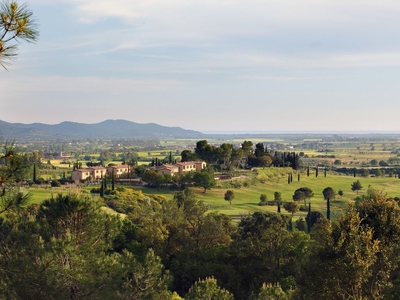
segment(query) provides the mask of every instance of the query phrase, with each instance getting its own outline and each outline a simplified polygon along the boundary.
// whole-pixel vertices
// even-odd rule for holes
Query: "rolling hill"
[[[55,137],[74,138],[144,138],[179,137],[198,138],[204,135],[200,132],[188,130],[178,127],[168,127],[152,123],[142,124],[124,120],[106,120],[102,122],[93,124],[88,124],[66,121],[58,124],[52,125],[40,123],[25,124],[19,123],[10,123],[0,120],[0,137],[4,139],[54,139]]]

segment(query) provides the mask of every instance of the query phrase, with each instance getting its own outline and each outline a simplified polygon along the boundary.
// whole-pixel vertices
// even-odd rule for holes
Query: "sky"
[[[165,126],[175,126],[203,132],[263,132],[368,131],[373,132],[400,131],[397,121],[400,111],[400,1],[388,0],[212,0],[112,0],[27,0],[26,3],[38,21],[40,36],[35,45],[21,41],[18,47],[18,58],[5,70],[0,68],[0,119],[7,122],[56,124],[67,121],[91,124],[110,119],[122,119],[140,123],[155,123]]]

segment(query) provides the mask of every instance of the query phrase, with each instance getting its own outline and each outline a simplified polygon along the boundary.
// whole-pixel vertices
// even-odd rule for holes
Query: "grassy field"
[[[274,200],[274,192],[280,192],[282,196],[282,202],[291,201],[295,190],[301,187],[309,187],[314,193],[314,197],[306,201],[311,203],[313,210],[318,210],[325,214],[326,210],[326,201],[323,199],[322,190],[327,187],[332,187],[336,192],[342,190],[344,194],[342,198],[338,196],[331,203],[332,215],[337,215],[347,208],[348,203],[352,203],[357,196],[365,193],[369,186],[374,189],[387,193],[388,197],[393,197],[400,196],[400,179],[392,177],[372,177],[366,178],[347,176],[333,175],[328,173],[326,178],[321,174],[317,177],[313,176],[307,177],[305,173],[301,174],[301,179],[297,182],[297,174],[293,172],[293,182],[289,185],[287,181],[286,169],[272,168],[257,170],[258,175],[254,175],[253,180],[249,175],[248,179],[242,179],[242,182],[248,182],[249,186],[234,189],[228,182],[218,182],[217,187],[207,191],[204,193],[202,188],[194,188],[198,198],[209,206],[210,211],[218,211],[235,218],[257,211],[266,211],[277,212],[277,206],[259,206],[260,194],[266,194],[269,200]],[[71,187],[62,187],[58,188],[30,188],[31,203],[39,203],[45,199],[50,198],[52,194],[76,192],[76,189]],[[168,189],[151,189],[144,187],[132,187],[148,194],[160,194],[164,196],[168,199],[172,199],[175,192]],[[351,191],[351,185],[355,180],[360,180],[363,188],[359,193]],[[231,205],[224,198],[224,194],[229,189],[233,190],[235,195]],[[294,220],[300,217],[305,217],[307,212],[301,211],[294,215]],[[88,193],[92,186],[79,190],[84,193]],[[282,213],[287,213],[282,207]]]

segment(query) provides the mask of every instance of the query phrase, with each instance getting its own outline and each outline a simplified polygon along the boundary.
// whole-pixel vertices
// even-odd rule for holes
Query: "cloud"
[[[10,94],[16,91],[20,94],[25,92],[34,93],[49,93],[53,92],[58,93],[104,93],[117,94],[121,92],[127,93],[132,92],[155,91],[162,91],[174,89],[178,87],[186,86],[184,82],[176,80],[156,79],[126,79],[106,78],[84,77],[45,76],[41,77],[19,77],[17,80],[13,77],[3,80],[0,87],[4,96],[5,95]]]

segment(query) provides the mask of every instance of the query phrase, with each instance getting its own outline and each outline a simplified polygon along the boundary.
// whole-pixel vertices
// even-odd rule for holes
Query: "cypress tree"
[[[291,182],[290,178],[290,174],[288,174],[288,184],[292,183]]]
[[[310,169],[308,165],[307,170],[307,177],[309,177],[310,173]]]
[[[279,213],[281,213],[280,201],[277,202],[278,206],[277,211]]]
[[[356,177],[356,168],[354,168],[353,171],[353,176]]]
[[[33,182],[36,183],[37,179],[36,162],[35,164],[34,162],[33,169]]]
[[[104,178],[101,183],[100,190],[100,197],[104,198]]]
[[[169,155],[169,163],[172,164],[172,153],[170,150]]]
[[[292,231],[293,229],[292,218],[290,218],[288,225],[288,229],[287,227],[288,231]]]
[[[300,173],[298,173],[298,181],[300,181]]]
[[[330,200],[331,199],[327,198],[327,219],[330,220]]]
[[[318,170],[319,170],[317,166],[316,171],[316,177],[318,177]]]
[[[307,218],[307,228],[309,234],[311,231],[311,203],[309,203],[308,213]]]
[[[292,184],[293,180],[293,175],[294,174],[290,173],[290,181]]]
[[[113,169],[112,174],[112,189],[114,192],[115,188],[115,169]]]
[[[326,177],[327,173],[327,168],[325,166],[324,173],[324,177]]]

